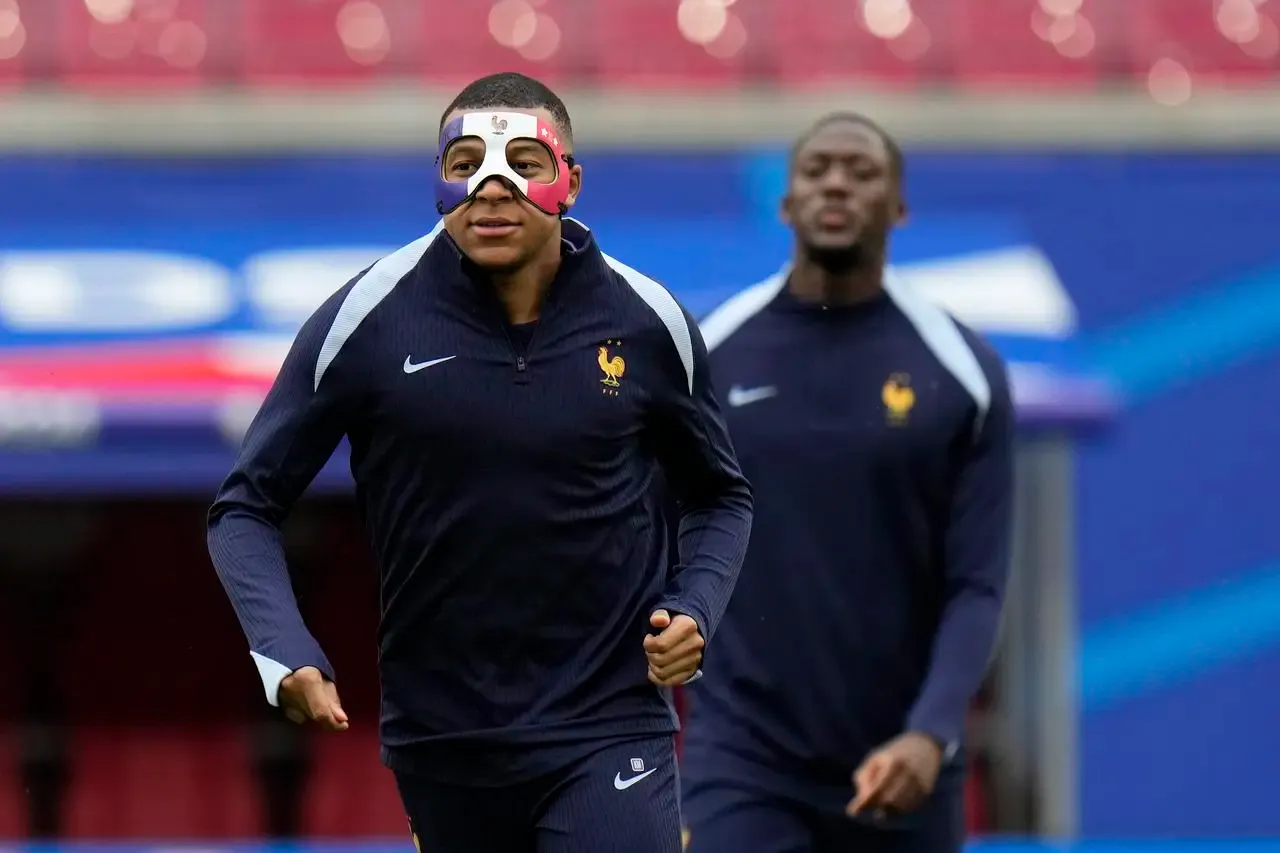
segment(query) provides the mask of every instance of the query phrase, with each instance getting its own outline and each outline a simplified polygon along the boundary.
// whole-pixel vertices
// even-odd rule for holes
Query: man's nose
[[[833,167],[826,170],[820,183],[820,189],[824,194],[846,196],[852,192],[855,184],[852,174],[845,168]]]
[[[832,174],[825,176],[821,185],[821,191],[825,195],[845,197],[852,193],[854,182],[847,176],[837,170],[832,170]]]
[[[492,202],[507,200],[513,196],[513,190],[507,182],[499,176],[492,176],[484,181],[476,193],[476,198]]]

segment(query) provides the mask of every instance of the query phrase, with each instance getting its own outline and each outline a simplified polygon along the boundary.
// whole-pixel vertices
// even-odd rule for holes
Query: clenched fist
[[[648,678],[652,683],[662,686],[675,686],[685,683],[697,672],[702,660],[702,652],[705,642],[694,619],[679,613],[673,618],[667,610],[660,609],[651,614],[650,625],[661,633],[646,636],[643,643],[648,661]]]
[[[335,684],[323,676],[316,667],[307,666],[297,670],[281,681],[278,693],[279,704],[290,721],[300,724],[311,720],[332,731],[345,731],[349,726],[348,718],[340,703]]]

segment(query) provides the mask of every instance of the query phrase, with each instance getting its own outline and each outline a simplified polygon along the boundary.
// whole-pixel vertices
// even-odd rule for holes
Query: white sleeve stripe
[[[708,351],[712,351],[726,340],[744,324],[768,305],[781,291],[785,284],[787,272],[785,268],[778,273],[735,294],[716,308],[701,321],[699,325]]]
[[[279,687],[283,680],[293,672],[285,665],[251,650],[251,656],[258,670],[268,703],[273,706],[279,706]]]
[[[442,231],[445,223],[441,220],[430,233],[376,262],[346,295],[324,340],[316,362],[314,378],[314,389],[318,390],[323,377],[353,333],[377,306],[414,267],[431,244]]]
[[[643,301],[655,312],[666,327],[678,352],[685,371],[689,393],[693,394],[694,382],[694,357],[692,335],[688,321],[678,302],[661,284],[608,255],[603,256],[610,267],[620,274]]]
[[[923,341],[946,370],[951,373],[972,398],[977,408],[977,416],[974,429],[975,437],[980,433],[991,404],[991,390],[989,381],[976,356],[950,315],[923,297],[908,284],[886,270],[885,290],[893,301],[912,324]]]

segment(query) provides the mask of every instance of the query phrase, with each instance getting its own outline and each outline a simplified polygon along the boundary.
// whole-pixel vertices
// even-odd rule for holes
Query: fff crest
[[[893,425],[901,425],[906,423],[910,413],[915,404],[916,395],[910,384],[911,380],[909,375],[905,373],[893,373],[883,385],[881,398],[885,408],[888,422]]]
[[[597,363],[604,376],[600,381],[603,388],[601,392],[609,396],[618,396],[620,385],[620,381],[626,371],[626,363],[622,356],[611,354],[610,347],[618,347],[622,344],[620,340],[609,340],[597,348]]]

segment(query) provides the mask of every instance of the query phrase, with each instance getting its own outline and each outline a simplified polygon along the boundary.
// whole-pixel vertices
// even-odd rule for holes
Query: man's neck
[[[548,241],[548,246],[527,264],[511,272],[492,276],[492,283],[505,311],[508,321],[515,326],[535,321],[539,318],[546,294],[561,265],[560,239]]]
[[[819,266],[807,258],[798,258],[790,273],[788,287],[792,294],[798,301],[826,305],[849,305],[859,303],[873,298],[883,291],[884,263],[878,260],[846,270],[835,272]]]

